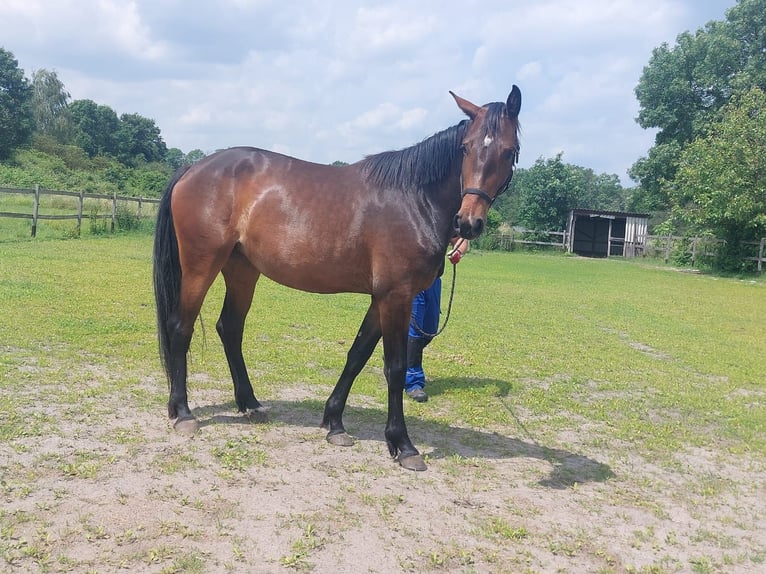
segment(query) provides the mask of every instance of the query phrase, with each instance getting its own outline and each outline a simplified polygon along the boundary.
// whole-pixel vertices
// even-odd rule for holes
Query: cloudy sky
[[[253,145],[317,162],[355,161],[369,154],[411,145],[463,119],[448,92],[452,90],[477,104],[505,100],[514,83],[522,89],[522,168],[563,151],[564,161],[618,176],[628,186],[627,169],[652,146],[654,134],[635,124],[638,107],[633,90],[654,48],[667,41],[672,46],[678,33],[697,30],[710,20],[721,20],[737,0],[425,0],[414,1],[288,0],[0,0],[0,46],[12,52],[29,78],[35,69],[55,70],[74,99],[91,99],[120,113],[136,113],[155,120],[168,147],[209,152],[234,145]]]

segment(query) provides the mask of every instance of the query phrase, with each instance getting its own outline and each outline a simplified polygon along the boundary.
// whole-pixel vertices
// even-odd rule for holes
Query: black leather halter
[[[490,196],[488,193],[478,188],[466,188],[461,190],[461,198],[463,198],[467,195],[475,195],[486,201],[490,208],[496,199],[506,191],[513,176],[513,169],[507,179],[499,189],[495,197]],[[462,185],[462,176],[461,178],[461,187]]]
[[[462,191],[461,192],[461,199],[468,195],[475,195],[486,201],[490,208],[496,199],[505,191],[506,191],[514,175],[514,169],[512,169],[508,177],[494,197],[491,196],[486,192],[478,188],[468,188],[462,189],[463,178],[461,173],[460,182]],[[518,162],[519,154],[518,150],[514,153],[513,163],[514,167]]]
[[[465,197],[465,195],[476,195],[487,202],[491,206],[497,196],[494,198],[484,191],[480,189],[476,188],[467,188],[462,190],[461,197]]]

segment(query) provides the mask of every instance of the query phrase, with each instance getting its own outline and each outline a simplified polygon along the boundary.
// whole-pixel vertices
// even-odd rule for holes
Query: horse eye
[[[465,143],[464,143],[462,145],[461,143],[459,150],[464,154],[462,155],[467,155],[468,153],[468,149]]]

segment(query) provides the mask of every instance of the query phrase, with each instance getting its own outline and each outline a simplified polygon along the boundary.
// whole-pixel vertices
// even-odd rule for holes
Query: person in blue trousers
[[[413,300],[412,315],[409,328],[407,352],[407,368],[405,382],[405,392],[409,397],[418,402],[426,402],[429,398],[425,391],[426,379],[422,364],[423,350],[431,341],[438,328],[439,320],[442,283],[440,275],[434,281],[431,286],[417,294]],[[468,249],[468,241],[457,238],[453,242],[453,248],[448,257],[452,264],[457,264]]]

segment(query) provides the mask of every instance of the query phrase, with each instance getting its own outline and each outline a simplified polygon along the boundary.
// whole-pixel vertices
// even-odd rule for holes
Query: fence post
[[[143,198],[139,196],[138,201],[137,216],[139,223],[142,219],[142,202]]]
[[[691,253],[691,264],[693,268],[695,265],[698,242],[699,238],[696,236],[692,238]]]
[[[36,237],[37,225],[38,221],[39,209],[39,205],[40,193],[39,184],[35,184],[35,190],[33,204],[33,216],[31,234],[32,238]]]
[[[764,252],[766,244],[766,237],[760,239],[759,253],[757,265],[757,270],[761,273],[763,268]]]
[[[668,263],[671,250],[672,242],[672,236],[670,233],[667,238],[664,261],[666,263]]]
[[[78,208],[77,219],[77,235],[80,236],[81,234],[81,226],[83,214],[84,206],[84,193],[82,190],[79,194]]]
[[[113,194],[112,202],[111,217],[111,232],[114,233],[116,225],[117,198],[116,190]]]

